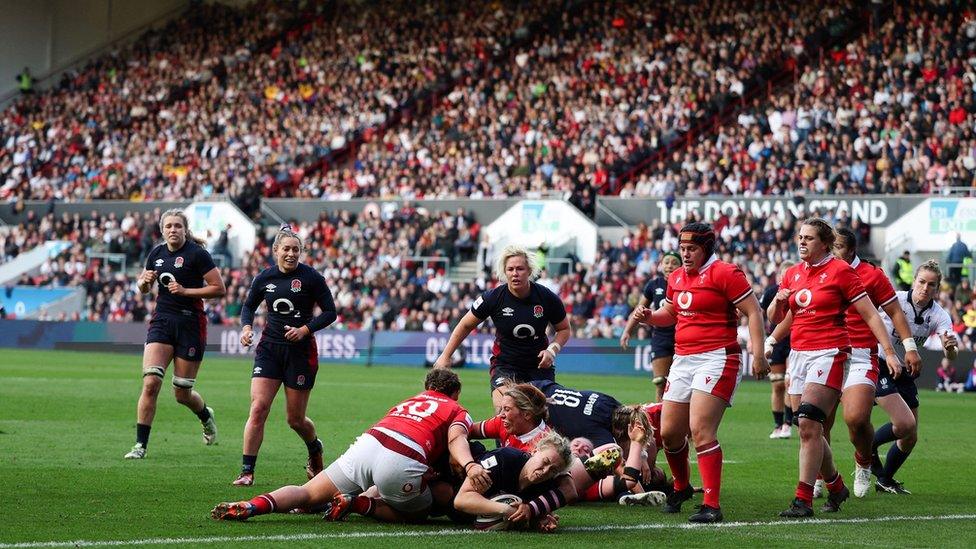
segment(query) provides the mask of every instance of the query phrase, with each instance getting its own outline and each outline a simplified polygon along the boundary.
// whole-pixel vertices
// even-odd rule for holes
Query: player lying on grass
[[[502,448],[488,452],[480,458],[480,463],[488,472],[491,478],[490,486],[477,485],[471,478],[464,481],[454,501],[456,511],[472,515],[483,515],[500,514],[512,525],[521,527],[532,526],[543,532],[553,532],[558,524],[558,517],[553,512],[567,503],[556,477],[567,469],[572,457],[568,440],[553,431],[536,442],[535,449],[531,454],[512,448]],[[523,501],[516,505],[508,505],[489,499],[500,494],[515,494]]]
[[[340,515],[353,511],[384,521],[394,522],[415,521],[426,518],[433,497],[424,479],[429,471],[428,464],[437,461],[446,449],[464,468],[470,485],[486,490],[491,480],[483,466],[472,458],[467,438],[472,419],[458,401],[462,383],[455,372],[445,369],[435,369],[428,373],[425,382],[425,391],[400,403],[389,411],[387,415],[357,439],[343,455],[303,486],[287,486],[247,501],[218,504],[210,513],[215,520],[245,520],[252,516],[277,512],[284,513],[296,508],[309,509],[319,507],[331,501],[331,514]],[[380,496],[375,498],[359,495],[374,484]]]

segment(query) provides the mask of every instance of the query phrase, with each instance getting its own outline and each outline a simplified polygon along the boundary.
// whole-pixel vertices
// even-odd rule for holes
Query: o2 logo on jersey
[[[682,309],[688,309],[691,307],[693,299],[693,295],[691,292],[683,291],[678,293],[676,301],[677,305]]]
[[[274,301],[272,305],[272,309],[277,313],[286,315],[294,312],[295,308],[293,303],[289,299],[283,298],[279,298]]]
[[[518,324],[513,330],[513,336],[520,339],[524,339],[528,338],[535,337],[536,333],[534,327],[528,324]]]
[[[796,293],[795,301],[799,307],[805,308],[809,306],[812,302],[812,292],[808,289],[803,289]]]
[[[176,281],[175,277],[172,273],[166,272],[161,273],[158,278],[162,285],[167,286],[171,283]]]
[[[291,282],[291,289],[290,287],[291,292],[296,293],[300,292],[302,288],[302,283],[300,279],[293,279]]]

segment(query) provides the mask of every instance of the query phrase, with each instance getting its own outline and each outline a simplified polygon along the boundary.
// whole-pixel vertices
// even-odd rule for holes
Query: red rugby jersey
[[[855,257],[851,265],[863,284],[872,303],[877,309],[897,300],[894,288],[882,269],[874,266]],[[846,311],[846,321],[852,348],[869,348],[876,349],[878,342],[868,325],[852,304]]]
[[[428,463],[436,461],[447,448],[449,426],[459,424],[469,431],[472,423],[470,415],[458,402],[436,391],[426,391],[406,400],[391,409],[385,417],[375,424],[375,427],[383,427],[402,434],[423,447]]]
[[[718,260],[714,255],[699,270],[690,272],[684,268],[677,269],[669,276],[666,300],[672,304],[677,317],[675,341],[677,354],[683,356],[716,350],[737,344],[736,331],[738,316],[735,305],[754,294],[744,274],[737,266]]]
[[[517,449],[527,453],[532,453],[537,442],[551,431],[550,427],[543,421],[532,430],[522,435],[515,435],[510,433],[506,430],[502,421],[501,417],[496,417],[480,422],[481,431],[485,438],[493,438],[502,441],[502,447],[509,447]]]
[[[851,346],[845,318],[846,312],[850,304],[868,295],[866,290],[852,267],[844,261],[829,255],[814,266],[804,261],[790,268],[785,274],[781,287],[794,290],[789,299],[789,307],[793,314],[793,322],[791,330],[791,348],[795,350],[818,350]]]
[[[648,417],[653,431],[653,438],[658,450],[663,449],[663,442],[661,434],[661,412],[663,407],[663,403],[652,403],[644,406],[644,410]]]

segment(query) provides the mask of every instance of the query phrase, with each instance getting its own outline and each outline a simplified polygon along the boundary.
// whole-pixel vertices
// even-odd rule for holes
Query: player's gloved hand
[[[770,358],[776,344],[777,340],[771,335],[764,340],[764,355],[767,359]]]

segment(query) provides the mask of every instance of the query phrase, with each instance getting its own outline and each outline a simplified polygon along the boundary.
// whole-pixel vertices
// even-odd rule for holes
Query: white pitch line
[[[151,545],[198,544],[233,542],[259,542],[333,540],[370,538],[437,537],[503,535],[499,532],[486,532],[469,529],[454,528],[437,530],[392,532],[388,531],[347,532],[315,534],[297,534],[201,537],[193,538],[152,538],[133,540],[85,540],[8,543],[0,544],[0,549],[25,549],[71,547],[107,547]],[[559,532],[574,533],[616,531],[666,530],[726,529],[757,527],[769,527],[787,524],[794,526],[838,524],[856,524],[901,521],[947,521],[976,519],[976,514],[959,514],[955,515],[897,516],[839,519],[814,519],[794,521],[785,520],[773,521],[745,521],[721,523],[709,525],[686,523],[658,523],[627,525],[611,525],[561,528]]]

